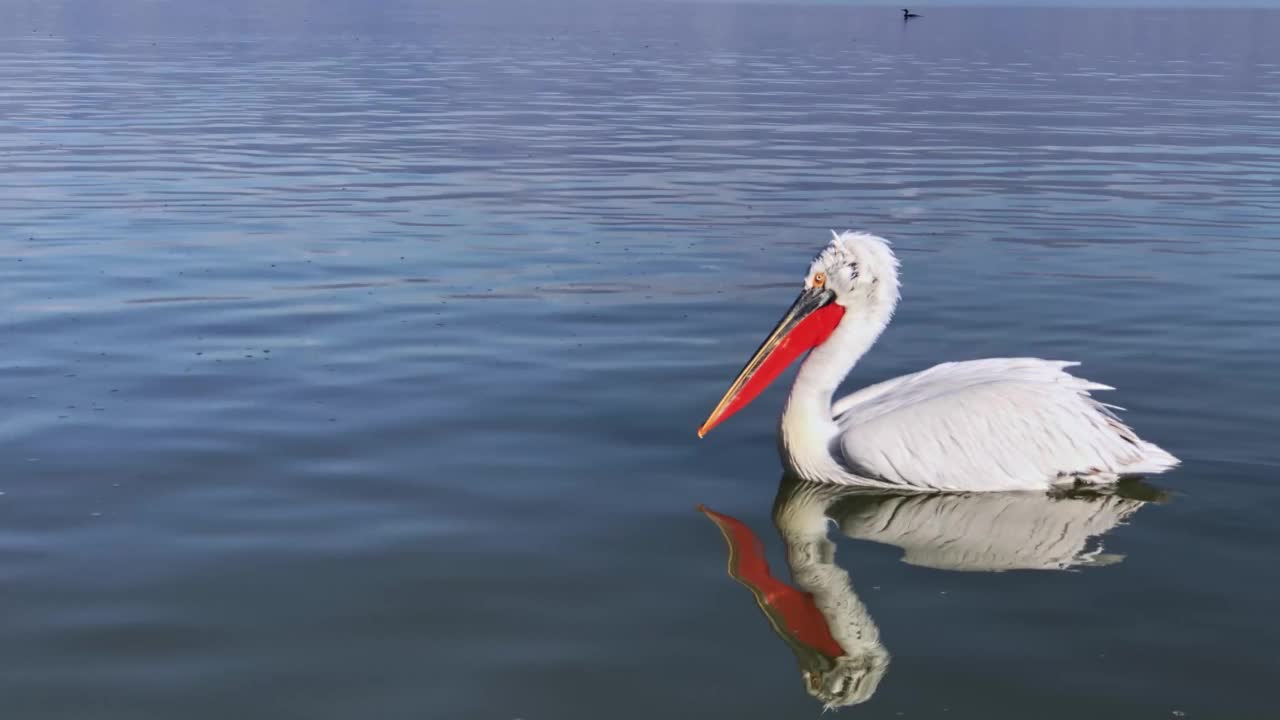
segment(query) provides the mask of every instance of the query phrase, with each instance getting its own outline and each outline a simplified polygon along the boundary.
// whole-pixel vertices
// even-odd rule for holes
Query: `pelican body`
[[[886,240],[868,233],[834,233],[831,243],[811,262],[800,296],[749,361],[698,432],[700,437],[748,404],[793,361],[806,352],[788,399],[780,424],[780,448],[786,468],[807,481],[904,490],[969,492],[978,491],[1045,490],[1061,484],[1110,483],[1124,476],[1155,474],[1175,467],[1180,461],[1159,447],[1138,437],[1109,407],[1091,398],[1091,391],[1112,389],[1066,372],[1077,363],[1030,358],[1001,358],[946,363],[876,384],[835,400],[838,386],[889,324],[899,298],[898,262]]]

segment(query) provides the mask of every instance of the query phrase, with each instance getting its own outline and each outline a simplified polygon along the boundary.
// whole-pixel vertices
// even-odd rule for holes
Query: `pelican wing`
[[[1029,358],[1010,358],[947,363],[867,388],[837,402],[833,409],[841,429],[836,448],[845,466],[857,476],[923,489],[956,490],[1005,490],[1044,489],[1056,482],[1075,477],[1109,479],[1124,475],[1163,471],[1177,464],[1177,459],[1156,446],[1140,439],[1106,406],[1089,397],[1091,391],[1112,389],[1071,375],[1064,369],[1078,364]]]

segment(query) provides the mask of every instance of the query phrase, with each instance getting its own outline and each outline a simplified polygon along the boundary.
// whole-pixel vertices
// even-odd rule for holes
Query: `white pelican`
[[[1116,417],[1111,407],[1090,398],[1089,391],[1112,389],[1074,376],[1064,370],[1078,363],[1026,358],[1004,358],[945,363],[867,387],[833,402],[834,391],[889,323],[899,298],[898,263],[887,241],[870,233],[833,233],[833,240],[811,263],[798,299],[751,358],[697,433],[701,437],[750,402],[798,356],[811,350],[799,369],[780,423],[780,449],[787,468],[806,480],[850,485],[929,491],[985,491],[1040,490],[1067,483],[1109,483],[1123,476],[1158,473],[1178,465],[1178,458],[1142,439]]]

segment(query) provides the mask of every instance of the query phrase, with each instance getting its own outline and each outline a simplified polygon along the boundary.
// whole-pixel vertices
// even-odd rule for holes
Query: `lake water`
[[[1280,340],[1280,11],[923,8],[909,25],[895,8],[643,3],[284,3],[2,2],[0,13],[0,683],[5,719],[161,719],[816,717],[831,693],[862,702],[845,714],[871,718],[1272,718],[1278,660]],[[1185,460],[1180,469],[1109,497],[847,498],[781,481],[774,434],[787,381],[700,442],[694,431],[795,293],[809,259],[834,229],[867,229],[891,238],[903,260],[904,301],[894,324],[849,380],[851,388],[947,360],[1011,354],[1079,360],[1140,432]]]

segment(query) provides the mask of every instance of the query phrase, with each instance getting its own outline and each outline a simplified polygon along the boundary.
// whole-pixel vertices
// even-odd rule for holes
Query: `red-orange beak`
[[[844,313],[844,308],[833,302],[835,295],[831,290],[819,287],[806,288],[751,358],[699,430],[698,437],[703,437],[712,429],[752,401],[800,355],[825,341],[834,330]]]

